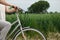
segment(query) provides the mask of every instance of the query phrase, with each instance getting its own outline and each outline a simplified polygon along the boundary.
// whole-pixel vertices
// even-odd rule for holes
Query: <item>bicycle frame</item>
[[[18,24],[15,28],[9,35],[6,39],[8,39],[17,28],[20,27],[20,29],[22,33],[23,37],[24,36],[23,29],[29,28],[30,27],[25,27],[23,28],[20,21],[18,11],[16,13],[17,20],[13,22],[11,26],[18,22]]]

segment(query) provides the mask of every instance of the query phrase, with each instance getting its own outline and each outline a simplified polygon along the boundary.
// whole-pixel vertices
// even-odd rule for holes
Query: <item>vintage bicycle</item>
[[[9,38],[15,30],[17,30],[11,40],[42,40],[46,40],[45,36],[38,30],[33,28],[28,27],[30,26],[26,27],[22,27],[21,20],[20,22],[19,15],[19,11],[15,11],[17,12],[15,13],[17,18],[17,20],[11,24],[13,25],[18,22],[18,24],[14,29],[6,38],[6,40],[10,40]],[[18,8],[18,10],[21,10],[21,8]],[[19,28],[17,31],[18,26]]]

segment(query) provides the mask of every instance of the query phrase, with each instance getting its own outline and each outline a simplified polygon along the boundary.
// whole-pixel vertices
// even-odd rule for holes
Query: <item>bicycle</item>
[[[39,31],[35,29],[29,27],[25,27],[23,28],[21,24],[21,22],[19,18],[19,13],[18,15],[19,12],[17,10],[16,14],[17,20],[11,24],[13,25],[18,22],[18,24],[15,28],[9,35],[6,39],[7,40],[8,40],[8,39],[17,28],[19,27],[18,31],[16,32],[15,33],[12,39],[10,40],[46,40],[46,39],[43,34]],[[17,9],[20,10],[20,8]]]

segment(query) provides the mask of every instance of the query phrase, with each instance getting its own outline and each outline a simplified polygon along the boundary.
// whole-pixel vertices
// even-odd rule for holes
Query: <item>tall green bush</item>
[[[22,26],[27,27],[25,26],[30,26],[31,27],[39,30],[43,33],[46,34],[44,33],[53,32],[60,32],[60,14],[20,14],[20,16],[19,16],[21,20],[22,24]],[[16,16],[13,14],[11,15],[7,15],[7,21],[10,21],[11,23],[16,20]]]

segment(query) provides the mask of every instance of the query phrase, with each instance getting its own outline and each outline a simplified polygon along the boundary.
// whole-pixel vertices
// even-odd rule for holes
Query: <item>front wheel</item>
[[[41,40],[46,40],[43,34],[39,31],[35,29],[29,28],[30,29],[25,29],[23,30],[24,34],[24,36],[27,38],[25,39],[24,38],[22,35],[22,31],[21,33],[20,30],[14,38],[14,40]]]

